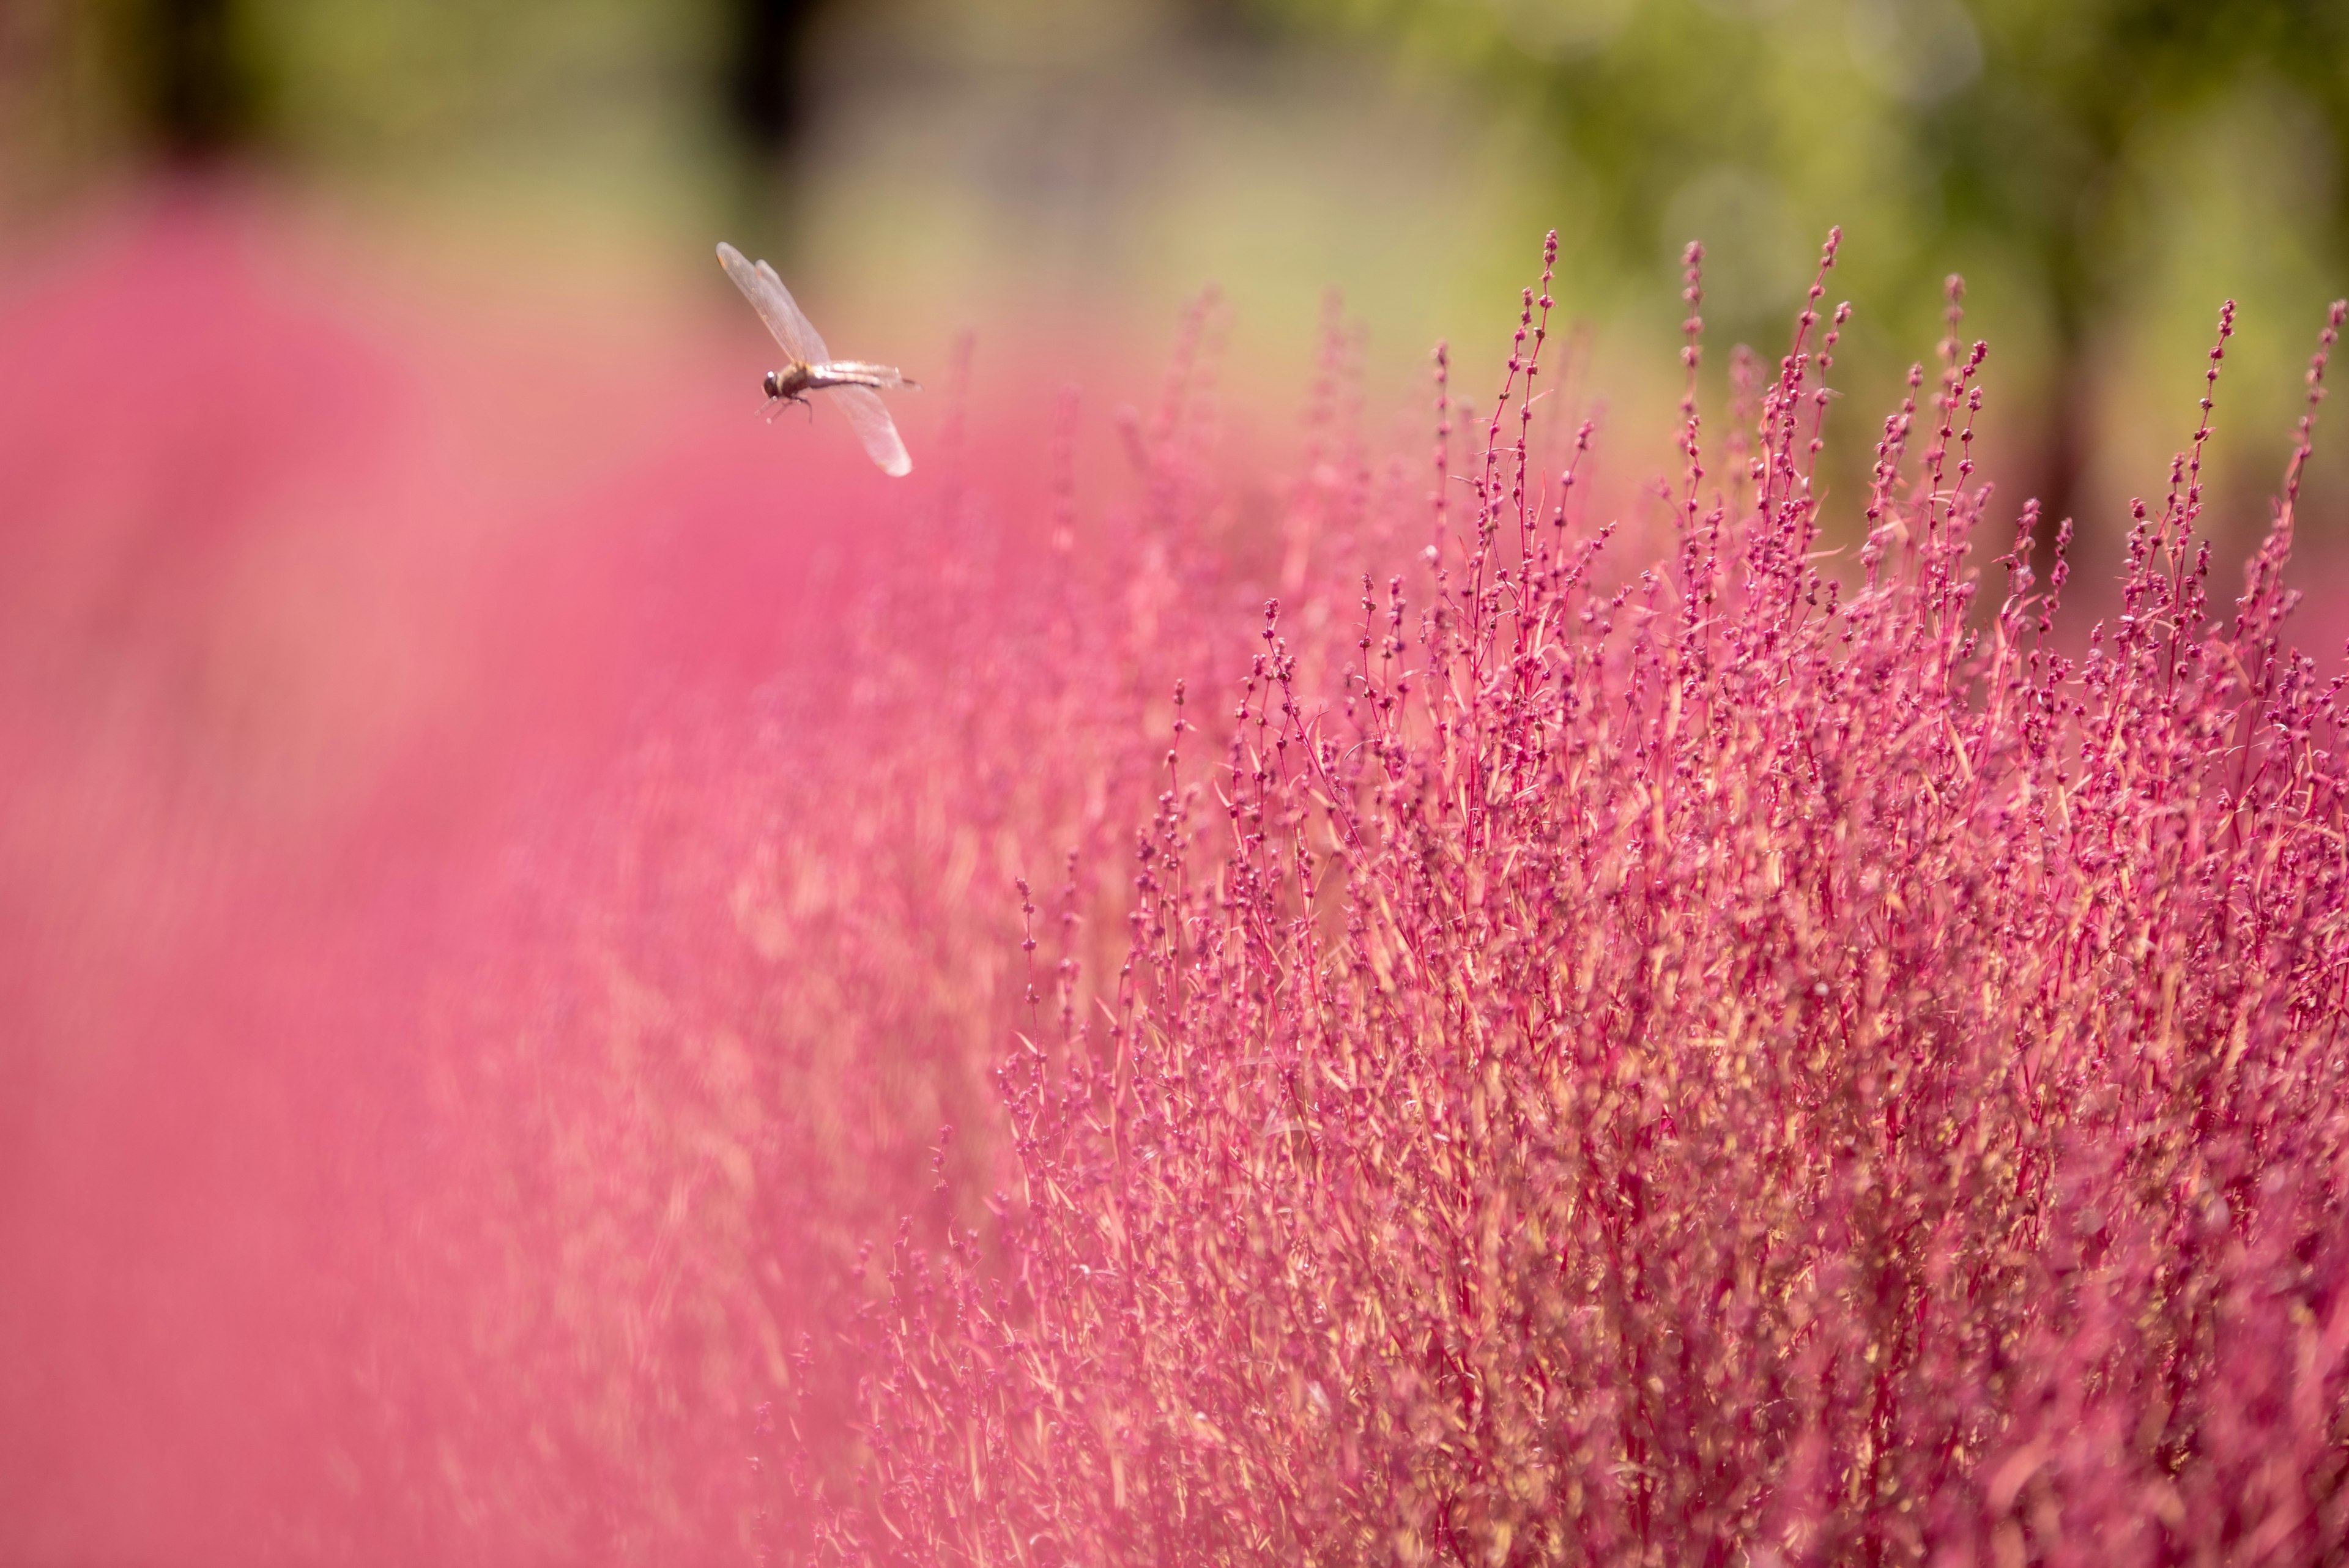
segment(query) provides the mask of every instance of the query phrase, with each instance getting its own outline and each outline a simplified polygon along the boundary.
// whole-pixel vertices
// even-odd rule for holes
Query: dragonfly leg
[[[772,423],[789,405],[796,404],[806,409],[812,421],[813,404],[802,395],[794,393],[770,399],[764,412],[768,422]]]

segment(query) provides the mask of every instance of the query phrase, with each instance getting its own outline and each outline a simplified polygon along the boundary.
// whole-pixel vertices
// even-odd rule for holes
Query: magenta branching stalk
[[[2349,1550],[2349,848],[2344,682],[2282,642],[2288,560],[2326,361],[2344,317],[2332,309],[2270,529],[2230,618],[2209,603],[2204,465],[2228,308],[2195,431],[2159,506],[2133,509],[2117,619],[2067,653],[2053,636],[2075,534],[2061,519],[2044,583],[2032,566],[2038,507],[1994,508],[1975,468],[1986,348],[1963,341],[1956,278],[1934,379],[1912,369],[1856,519],[1823,514],[1816,474],[1845,306],[1824,309],[1832,234],[1776,373],[1739,356],[1730,435],[1709,448],[1700,415],[1702,253],[1686,255],[1687,385],[1664,559],[1609,567],[1614,523],[1591,515],[1586,421],[1550,467],[1536,410],[1556,240],[1522,308],[1481,447],[1454,471],[1450,355],[1436,351],[1432,545],[1380,506],[1430,519],[1401,487],[1324,485],[1309,540],[1238,662],[1217,722],[1204,749],[1129,731],[1155,802],[1130,842],[1130,940],[1106,971],[1081,922],[1040,920],[1022,883],[1023,1031],[1001,1072],[1008,1192],[984,1230],[934,1219],[904,1234],[832,1352],[860,1376],[854,1443],[806,1456],[801,1548],[818,1561],[938,1563],[2324,1563]],[[1139,436],[1157,528],[1181,531],[1212,488],[1184,433],[1197,317],[1161,412]],[[2008,545],[1997,606],[1978,604],[1977,531]],[[1830,576],[1818,541],[1855,530],[1857,579]]]

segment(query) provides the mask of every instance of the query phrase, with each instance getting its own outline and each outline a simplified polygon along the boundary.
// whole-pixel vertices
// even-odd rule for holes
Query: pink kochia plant
[[[1032,953],[1028,1027],[1000,1074],[1013,1152],[988,1231],[905,1229],[841,1345],[806,1344],[800,1363],[862,1366],[855,1442],[799,1452],[767,1520],[792,1555],[905,1563],[1227,1563],[2343,1561],[2349,1552],[2349,1066],[2342,683],[2278,640],[2309,431],[2344,306],[2333,306],[2272,525],[2233,605],[2210,598],[2201,472],[2211,399],[2158,505],[2135,505],[2120,616],[2069,657],[2052,647],[2070,522],[2035,576],[2036,504],[1996,525],[1970,454],[1984,349],[1951,337],[1883,430],[1854,586],[1822,576],[1814,474],[1841,309],[1822,315],[1834,242],[1772,381],[1744,374],[1724,472],[1710,472],[1696,411],[1698,251],[1689,252],[1689,379],[1671,554],[1641,572],[1601,574],[1611,525],[1582,520],[1588,424],[1557,473],[1528,453],[1550,297],[1527,292],[1503,390],[1465,476],[1436,455],[1435,543],[1402,574],[1364,574],[1358,611],[1299,616],[1273,603],[1216,754],[1198,758],[1178,692],[1156,813],[1139,836],[1123,969],[1089,991],[1071,935],[1055,987]],[[1361,489],[1348,537],[1368,553],[1404,530]],[[2002,597],[1980,605],[1968,550],[1995,525]]]
[[[1349,547],[1399,546],[1352,594],[1265,607],[1260,649],[1202,756],[1178,691],[1156,813],[1135,836],[1130,947],[1114,976],[1081,967],[1077,889],[1031,896],[1027,1024],[1000,1073],[1009,1169],[984,1231],[928,1215],[871,1268],[842,1339],[803,1343],[797,1364],[861,1367],[854,1437],[771,1466],[770,1548],[823,1561],[1043,1565],[1115,1563],[2337,1563],[2349,1560],[2349,1054],[2344,682],[2281,642],[2286,566],[2322,377],[2345,307],[2333,306],[2272,524],[2231,605],[2213,600],[2202,522],[2209,401],[2158,504],[2134,506],[2119,616],[2066,655],[2053,639],[2071,524],[2039,577],[2037,507],[1995,514],[1971,453],[1984,349],[1951,335],[1883,430],[1853,582],[1826,576],[1814,474],[1842,309],[1822,309],[1833,239],[1776,377],[1733,376],[1740,412],[1723,454],[1699,441],[1697,250],[1689,253],[1686,397],[1670,554],[1643,571],[1607,570],[1609,524],[1586,519],[1588,424],[1547,472],[1529,448],[1551,300],[1528,289],[1505,382],[1464,475],[1437,445],[1433,542],[1358,485]],[[1997,603],[1979,602],[1970,550],[1995,529]]]

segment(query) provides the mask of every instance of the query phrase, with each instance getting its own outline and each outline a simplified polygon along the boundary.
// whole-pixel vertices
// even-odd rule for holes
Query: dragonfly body
[[[821,390],[835,394],[834,401],[874,461],[892,477],[910,472],[911,461],[877,391],[918,386],[895,369],[863,361],[835,360],[771,266],[763,262],[753,264],[730,244],[721,242],[717,248],[722,266],[752,305],[790,358],[782,369],[767,372],[761,384],[773,410],[794,402],[812,407],[805,394]]]
[[[793,361],[782,369],[768,372],[762,380],[763,390],[771,400],[784,402],[805,402],[804,392],[854,386],[877,389],[918,387],[895,369],[857,361],[833,361],[818,366]]]

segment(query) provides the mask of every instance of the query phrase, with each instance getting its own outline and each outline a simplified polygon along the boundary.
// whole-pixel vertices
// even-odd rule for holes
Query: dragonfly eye
[[[766,396],[771,399],[782,397],[781,379],[780,372],[769,371],[764,376],[762,384]]]

